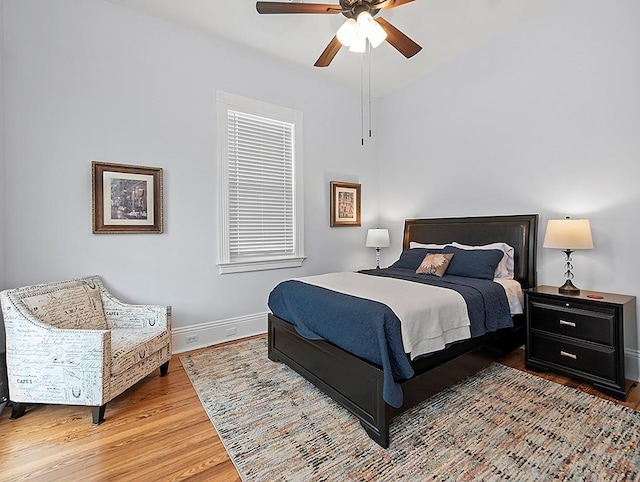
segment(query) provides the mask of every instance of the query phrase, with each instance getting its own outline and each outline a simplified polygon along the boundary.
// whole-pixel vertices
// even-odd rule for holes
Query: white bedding
[[[493,280],[493,281],[502,285],[506,293],[511,315],[522,314],[523,312],[523,292],[521,284],[517,281],[513,279],[497,278]]]
[[[413,359],[421,355],[441,350],[449,343],[460,340],[470,338],[470,322],[464,298],[454,290],[392,278],[381,277],[352,272],[341,272],[300,278],[296,280],[346,294],[380,302],[391,308],[401,322],[401,330],[403,345],[406,353]]]

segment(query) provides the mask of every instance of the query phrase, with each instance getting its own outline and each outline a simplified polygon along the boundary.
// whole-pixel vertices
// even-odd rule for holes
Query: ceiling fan
[[[373,47],[377,47],[385,40],[406,57],[410,58],[421,50],[420,46],[383,18],[374,19],[380,10],[390,9],[415,1],[413,0],[339,0],[339,4],[324,4],[256,1],[256,7],[259,14],[343,14],[347,19],[327,46],[314,65],[318,67],[325,67],[329,65],[342,46],[348,46],[350,51],[359,52],[365,52],[367,40]]]

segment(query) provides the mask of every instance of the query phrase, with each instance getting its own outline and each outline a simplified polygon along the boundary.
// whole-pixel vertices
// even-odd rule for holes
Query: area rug
[[[391,446],[385,450],[370,439],[353,416],[285,365],[268,360],[266,338],[257,338],[182,357],[181,361],[202,403],[239,473],[244,481],[328,481],[513,480],[517,481],[566,480],[600,480],[607,481],[640,480],[640,413],[590,395],[496,363],[394,419],[390,433]]]

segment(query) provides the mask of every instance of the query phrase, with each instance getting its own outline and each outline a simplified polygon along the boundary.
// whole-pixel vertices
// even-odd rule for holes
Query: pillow
[[[501,250],[494,249],[488,250],[467,250],[451,246],[446,246],[443,250],[444,253],[452,253],[456,255],[451,260],[446,274],[457,276],[493,280],[495,271],[504,254]]]
[[[426,255],[422,262],[416,271],[417,274],[421,274],[434,275],[440,277],[444,275],[454,254],[432,253]]]
[[[478,249],[476,250],[499,249],[504,253],[502,258],[495,271],[494,278],[514,279],[514,248],[506,243],[500,242],[477,246],[467,245],[454,242],[450,245],[463,249],[469,250]]]
[[[425,244],[417,242],[411,241],[409,245],[410,249],[420,248],[433,249],[442,249],[447,245],[445,244]]]
[[[442,253],[442,249],[431,249],[418,248],[412,249],[404,250],[398,260],[389,267],[392,268],[397,268],[410,269],[414,271],[418,268],[427,254],[434,253]]]

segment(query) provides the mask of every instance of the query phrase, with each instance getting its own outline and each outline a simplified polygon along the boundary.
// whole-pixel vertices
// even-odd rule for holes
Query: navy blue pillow
[[[418,268],[427,254],[443,253],[443,249],[415,248],[413,249],[407,249],[403,251],[400,257],[390,268],[397,268],[410,269],[414,271]]]
[[[493,280],[495,271],[504,254],[501,250],[468,250],[457,248],[453,246],[446,246],[443,250],[444,253],[453,253],[454,255],[450,262],[446,272],[446,275],[485,279]]]

